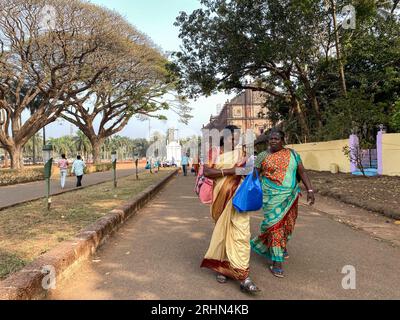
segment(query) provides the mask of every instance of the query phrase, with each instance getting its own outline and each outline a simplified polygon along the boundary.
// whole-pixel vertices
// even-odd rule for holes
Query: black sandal
[[[227,282],[228,280],[226,276],[222,274],[217,274],[216,277],[217,282],[221,283],[222,284],[228,283]]]
[[[242,292],[251,293],[256,293],[261,291],[253,282],[250,278],[247,278],[240,284],[240,288]]]
[[[270,268],[269,269],[274,276],[280,278],[284,278],[284,274],[283,269],[272,265],[268,267]]]

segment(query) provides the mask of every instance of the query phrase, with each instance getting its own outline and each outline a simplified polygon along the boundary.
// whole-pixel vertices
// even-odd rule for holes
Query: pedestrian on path
[[[161,163],[159,159],[156,159],[155,163],[156,173],[158,173],[160,169]]]
[[[200,161],[199,156],[195,156],[194,160],[193,161],[192,167],[194,171],[194,175],[197,176],[198,176],[200,165]]]
[[[240,286],[241,290],[250,293],[252,293],[260,291],[249,277],[249,266],[251,249],[250,246],[250,217],[248,213],[238,213],[232,205],[233,197],[242,180],[242,176],[236,174],[237,167],[244,165],[245,161],[242,157],[241,149],[235,148],[235,141],[238,141],[237,127],[229,125],[226,129],[230,130],[232,137],[232,150],[224,150],[224,137],[221,138],[220,145],[220,155],[218,161],[211,167],[207,165],[204,166],[204,173],[206,177],[214,180],[213,197],[213,202],[211,208],[211,214],[216,224],[212,236],[209,248],[201,265],[203,267],[211,269],[217,272],[217,281],[220,283],[227,283],[227,277],[241,281]]]
[[[153,167],[153,163],[151,158],[149,158],[146,163],[145,169],[148,170],[149,170],[150,173],[153,174],[152,167]]]
[[[80,155],[78,155],[72,166],[72,171],[70,172],[74,173],[77,178],[77,187],[81,187],[82,186],[81,182],[84,174],[84,170],[86,166]]]
[[[186,154],[182,156],[182,158],[181,163],[184,175],[185,176],[187,176],[187,169],[189,165],[189,153],[186,153]]]
[[[284,147],[284,132],[275,129],[270,131],[269,138],[269,149],[259,154],[255,162],[255,166],[259,171],[262,182],[263,196],[264,201],[263,206],[264,219],[261,225],[261,234],[256,238],[251,241],[251,247],[255,252],[271,261],[272,265],[269,268],[273,275],[280,278],[284,278],[283,267],[283,261],[289,257],[287,249],[287,244],[293,233],[298,213],[298,201],[300,194],[299,179],[303,182],[307,189],[307,199],[312,206],[315,201],[312,185],[301,160],[300,155],[293,150]]]
[[[67,178],[68,168],[69,164],[65,154],[63,154],[62,153],[61,158],[58,162],[59,169],[60,171],[61,183],[61,187],[63,190],[65,186],[66,176]]]

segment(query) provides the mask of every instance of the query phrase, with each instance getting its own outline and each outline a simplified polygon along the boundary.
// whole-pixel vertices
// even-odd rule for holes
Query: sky
[[[178,51],[180,46],[179,29],[173,25],[177,16],[182,11],[189,13],[201,6],[198,0],[91,0],[90,2],[115,10],[121,14],[133,25],[141,32],[150,37],[153,42],[164,51]],[[203,124],[207,124],[211,114],[216,114],[217,104],[223,105],[232,95],[229,96],[222,93],[207,98],[201,97],[195,101],[190,100],[190,105],[193,109],[192,114],[193,117],[187,126],[178,122],[178,116],[171,112],[164,113],[169,120],[163,121],[152,119],[145,122],[133,118],[126,127],[126,128],[118,134],[132,138],[148,138],[155,130],[165,134],[167,129],[173,127],[179,130],[178,135],[182,138],[200,134],[200,130]],[[70,134],[71,128],[71,124],[61,121],[46,126],[46,135],[53,137],[58,137]],[[77,129],[72,127],[74,134]]]

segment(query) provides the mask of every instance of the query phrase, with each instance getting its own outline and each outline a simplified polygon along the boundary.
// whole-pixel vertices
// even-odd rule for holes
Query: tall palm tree
[[[37,144],[37,141],[41,141],[42,137],[40,133],[36,133],[35,135],[30,138],[23,148],[23,153],[24,157],[31,157],[33,161],[33,164],[35,164],[38,157],[41,153],[41,144]]]
[[[77,152],[79,152],[84,155],[86,160],[88,160],[89,156],[89,155],[92,151],[92,147],[90,142],[88,138],[85,136],[83,132],[79,130],[76,136],[74,136],[74,143],[76,147]]]

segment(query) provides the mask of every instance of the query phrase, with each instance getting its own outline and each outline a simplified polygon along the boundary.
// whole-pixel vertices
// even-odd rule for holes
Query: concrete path
[[[33,200],[45,196],[45,182],[43,181],[30,182],[32,183],[19,184],[8,186],[4,186],[0,187],[0,208],[8,207],[19,203]],[[111,170],[106,172],[95,173],[84,175],[82,182],[83,187],[89,186],[108,181],[113,180],[113,174]],[[51,195],[65,191],[64,192],[75,189],[76,187],[76,177],[72,176],[67,178],[64,190],[61,189],[60,180],[53,177],[51,181]],[[136,173],[136,169],[127,169],[123,170],[117,170],[117,178],[125,177]],[[144,169],[139,169],[140,173]]]
[[[302,204],[293,240],[289,245],[290,258],[285,267],[286,279],[274,278],[266,268],[266,260],[252,253],[251,266],[251,276],[263,291],[254,298],[240,292],[237,282],[231,281],[224,285],[218,284],[212,271],[198,268],[208,247],[213,226],[208,207],[201,204],[193,193],[194,178],[179,176],[171,181],[151,203],[130,220],[126,224],[97,254],[92,260],[87,262],[62,283],[58,283],[51,299],[245,299],[400,299],[400,277],[399,272],[400,248],[392,246],[388,243],[375,240],[372,235],[337,222],[322,212]],[[345,275],[341,273],[345,265],[355,266],[356,272],[356,290],[343,290],[342,280]],[[258,212],[252,215],[252,234],[256,235],[262,219]]]

